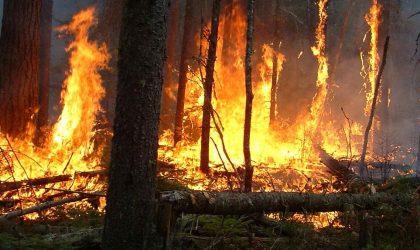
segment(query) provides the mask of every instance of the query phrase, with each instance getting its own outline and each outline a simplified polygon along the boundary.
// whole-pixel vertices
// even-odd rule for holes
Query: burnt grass
[[[338,219],[342,227],[329,226],[321,229],[316,229],[312,224],[304,220],[298,221],[292,219],[293,214],[277,214],[278,220],[271,220],[271,224],[261,223],[252,216],[235,216],[183,215],[179,217],[175,226],[172,244],[173,249],[420,249],[420,208],[418,200],[409,207],[402,207],[397,204],[386,204],[374,210],[361,212],[351,208],[347,211],[339,213]],[[0,221],[0,249],[100,249],[103,220],[103,214],[93,209],[65,209],[61,207],[57,207],[48,211],[48,215],[39,214],[40,220],[26,220],[18,219],[11,221]],[[382,186],[379,190],[384,192],[395,193],[403,192],[419,195],[420,178],[398,178]],[[181,189],[186,188],[173,181],[158,179],[158,191]],[[365,247],[361,248],[359,244],[360,237],[364,239],[366,243]],[[361,234],[360,217],[365,223]]]

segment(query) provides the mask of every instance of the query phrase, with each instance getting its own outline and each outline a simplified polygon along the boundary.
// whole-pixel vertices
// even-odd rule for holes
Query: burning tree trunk
[[[0,117],[0,132],[7,134],[12,137],[23,136],[26,130],[28,125],[34,125],[34,119],[38,105],[38,83],[40,32],[41,0],[4,0],[4,12],[0,42],[0,109],[2,113]]]
[[[201,141],[200,170],[204,173],[209,173],[209,157],[210,123],[211,113],[213,110],[211,102],[214,80],[214,67],[216,59],[217,42],[218,34],[219,19],[220,9],[220,4],[221,0],[214,0],[212,12],[211,31],[209,39],[209,47],[207,57],[208,55],[206,66],[206,78],[204,84],[204,100],[203,109],[202,128]]]
[[[179,78],[176,109],[175,119],[174,138],[174,145],[175,145],[182,140],[183,124],[184,111],[185,95],[187,80],[188,67],[188,63],[193,55],[192,51],[193,47],[194,37],[192,32],[193,18],[193,0],[187,0],[186,5],[183,39],[181,57]]]
[[[274,27],[273,48],[273,53],[272,58],[273,62],[272,75],[271,96],[270,103],[270,126],[273,126],[274,122],[276,118],[276,107],[277,102],[276,98],[277,90],[277,74],[278,60],[276,50],[279,45],[279,41],[278,34],[279,24],[278,17],[280,9],[280,5],[278,1],[275,1],[275,7],[276,5],[273,23]]]
[[[260,192],[244,193],[222,192],[186,191],[171,191],[160,193],[160,202],[171,203],[176,211],[181,212],[195,214],[229,215],[242,214],[288,212],[310,213],[319,212],[342,211],[353,209],[371,209],[383,205],[384,203],[391,204],[407,205],[416,200],[416,194],[412,195],[408,194],[391,195],[386,193],[366,194],[348,194],[336,193],[320,194],[289,192]]]
[[[158,141],[158,133],[161,95],[162,91],[166,33],[166,14],[168,6],[168,1],[147,1],[127,0],[123,17],[120,48],[119,71],[115,122],[109,181],[109,187],[107,195],[107,212],[105,218],[103,241],[103,249],[156,249],[159,242],[151,239],[151,232],[153,227],[156,168]]]
[[[49,92],[49,86],[50,82],[49,71],[51,44],[52,19],[53,1],[51,0],[43,0],[41,7],[40,38],[39,73],[39,90],[38,94],[39,102],[39,108],[37,120],[37,136],[36,141],[41,144],[43,140],[43,134],[41,128],[42,128],[48,125]]]
[[[247,40],[246,48],[245,67],[245,75],[246,97],[245,111],[244,132],[244,136],[243,147],[245,163],[245,181],[244,186],[245,188],[245,192],[252,192],[252,183],[253,169],[251,161],[250,146],[251,121],[252,117],[252,101],[253,99],[251,74],[252,74],[251,58],[253,50],[253,39],[254,5],[254,0],[249,0],[247,8]]]
[[[378,96],[381,79],[384,68],[386,64],[386,59],[388,48],[389,37],[387,37],[385,43],[382,61],[376,80],[374,94],[371,106],[371,109],[369,118],[368,123],[365,130],[364,137],[364,141],[362,150],[361,157],[359,164],[359,172],[363,180],[364,179],[365,179],[367,175],[365,167],[365,160],[370,129],[371,129],[375,113],[376,103]]]

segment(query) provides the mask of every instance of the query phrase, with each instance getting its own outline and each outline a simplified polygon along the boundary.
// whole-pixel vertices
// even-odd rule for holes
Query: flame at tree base
[[[100,102],[105,93],[99,71],[106,68],[110,58],[105,45],[98,46],[95,42],[89,40],[88,33],[91,27],[96,23],[95,8],[90,7],[76,14],[68,25],[63,26],[58,29],[61,33],[71,34],[74,38],[66,49],[70,54],[69,64],[70,66],[61,95],[61,102],[63,106],[63,110],[58,120],[47,135],[44,144],[40,147],[36,147],[32,142],[32,132],[25,139],[9,139],[4,135],[0,135],[0,181],[5,182],[33,179],[42,177],[69,174],[97,169],[101,165],[103,145],[95,145],[96,132],[94,128],[100,108]],[[9,198],[15,198],[24,202],[25,206],[36,204],[37,199],[47,195],[47,193],[54,193],[50,188],[66,190],[102,190],[105,183],[96,181],[98,177],[88,178],[74,176],[71,182],[64,182],[57,184],[47,185],[41,188],[29,187],[22,191],[0,194]],[[31,126],[27,131],[35,131]]]

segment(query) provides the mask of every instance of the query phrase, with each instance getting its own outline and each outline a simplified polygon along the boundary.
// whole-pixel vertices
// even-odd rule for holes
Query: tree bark
[[[388,35],[385,42],[382,61],[378,74],[376,78],[374,94],[369,118],[368,123],[365,130],[364,137],[364,141],[361,156],[361,158],[359,162],[359,173],[362,179],[365,179],[367,176],[365,162],[368,141],[369,139],[369,133],[372,126],[375,113],[376,104],[378,96],[381,79],[386,63],[386,58],[388,49],[389,37]]]
[[[49,77],[50,70],[51,42],[52,24],[52,20],[53,0],[43,0],[41,6],[40,36],[40,44],[39,67],[39,90],[38,94],[39,104],[39,108],[37,120],[37,131],[36,142],[40,144],[44,141],[44,137],[43,128],[49,126],[49,95],[50,75]]]
[[[182,140],[183,126],[184,109],[185,97],[186,86],[188,79],[187,80],[188,66],[190,61],[193,55],[193,51],[194,35],[192,31],[193,19],[193,0],[187,0],[186,5],[184,27],[184,32],[183,37],[181,57],[179,78],[178,87],[176,109],[175,117],[174,140],[174,146],[180,141]]]
[[[154,218],[156,179],[156,174],[160,104],[162,93],[163,75],[166,41],[166,17],[168,6],[168,0],[159,1],[147,0],[142,1],[134,0],[127,0],[124,8],[120,42],[118,69],[119,69],[116,108],[116,116],[114,124],[114,134],[112,146],[109,186],[107,194],[107,211],[105,217],[103,240],[103,249],[155,249],[160,247],[161,241],[154,237],[153,230],[155,226]]]
[[[0,109],[2,113],[0,117],[0,132],[7,134],[12,137],[24,136],[28,125],[36,125],[34,120],[38,106],[38,84],[40,32],[41,0],[4,0],[4,12],[0,42]]]
[[[320,212],[343,211],[353,208],[356,209],[371,209],[383,205],[384,203],[391,204],[407,205],[414,201],[418,202],[417,198],[408,194],[402,194],[392,195],[384,193],[368,194],[357,194],[337,193],[319,194],[290,192],[245,193],[223,192],[211,192],[186,190],[184,191],[174,191],[162,192],[160,195],[160,202],[164,202],[171,203],[176,211],[185,213],[198,214],[226,215],[262,213],[287,212],[310,213]]]
[[[201,143],[200,166],[200,170],[204,173],[209,173],[209,153],[210,131],[210,124],[211,112],[213,112],[211,101],[214,82],[214,67],[216,59],[217,44],[218,32],[220,9],[220,4],[221,0],[214,0],[213,5],[212,12],[211,31],[209,39],[209,47],[207,57],[208,55],[206,66],[206,78],[204,84],[204,96],[203,111],[202,126]]]
[[[252,103],[253,99],[252,84],[252,73],[251,58],[253,50],[254,9],[255,0],[249,0],[247,8],[247,41],[246,45],[245,68],[245,76],[246,98],[245,110],[244,131],[244,135],[243,148],[245,164],[245,182],[244,184],[245,192],[252,192],[252,187],[253,167],[251,162],[250,143],[251,126],[252,114]]]

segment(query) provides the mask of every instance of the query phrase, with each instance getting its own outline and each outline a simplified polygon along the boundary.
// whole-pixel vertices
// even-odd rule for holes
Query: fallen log
[[[39,212],[46,209],[65,204],[80,201],[88,198],[87,196],[77,195],[79,196],[70,197],[59,200],[45,202],[28,208],[23,209],[19,209],[0,216],[0,220],[7,219],[11,219],[28,214],[36,212]]]
[[[186,213],[197,214],[226,215],[261,213],[286,212],[298,212],[309,213],[339,211],[345,211],[351,208],[358,209],[372,209],[379,206],[384,203],[389,204],[408,205],[414,200],[419,200],[416,195],[405,194],[391,195],[385,193],[367,194],[358,194],[338,193],[320,194],[289,192],[246,193],[222,192],[212,192],[183,190],[181,191],[167,191],[160,194],[159,201],[163,203],[170,203],[175,211]]]

